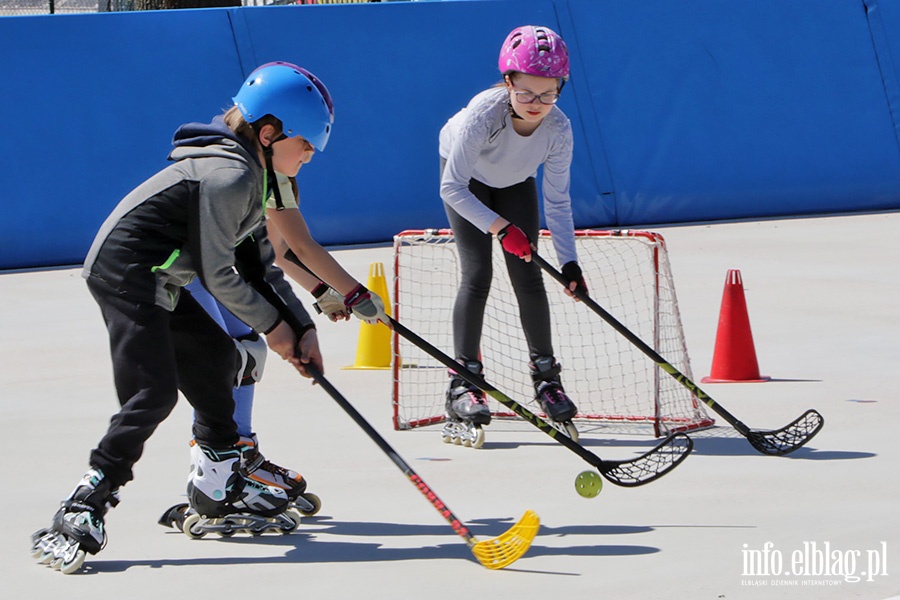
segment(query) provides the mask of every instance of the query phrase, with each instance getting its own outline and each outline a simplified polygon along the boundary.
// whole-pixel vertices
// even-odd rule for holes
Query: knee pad
[[[261,380],[265,365],[267,354],[267,344],[257,333],[253,333],[233,340],[240,356],[240,364],[237,372],[235,386],[252,385]]]

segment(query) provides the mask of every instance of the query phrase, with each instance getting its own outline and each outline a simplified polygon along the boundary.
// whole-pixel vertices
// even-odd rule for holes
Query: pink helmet
[[[552,77],[567,80],[569,75],[569,60],[566,44],[558,34],[549,28],[541,26],[523,26],[515,29],[508,35],[501,48],[498,64],[500,72],[505,75],[511,72],[518,72],[543,77]]]

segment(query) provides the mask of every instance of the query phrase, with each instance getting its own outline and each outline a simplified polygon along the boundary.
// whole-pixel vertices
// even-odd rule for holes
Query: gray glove
[[[357,287],[344,298],[344,305],[358,318],[368,324],[376,324],[380,322],[389,325],[390,321],[385,311],[384,303],[378,295],[371,292],[362,284],[358,284]]]
[[[344,303],[344,297],[324,283],[320,283],[312,292],[313,296],[317,299],[313,305],[318,314],[325,314],[332,322],[349,319],[350,312]]]

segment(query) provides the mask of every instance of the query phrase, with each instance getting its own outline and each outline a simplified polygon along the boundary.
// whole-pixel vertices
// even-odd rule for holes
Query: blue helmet
[[[282,122],[284,134],[289,137],[302,136],[319,151],[324,150],[329,138],[334,118],[333,103],[326,87],[311,73],[293,64],[284,62],[266,63],[252,72],[233,99],[246,121],[252,123],[267,115],[272,115]]]

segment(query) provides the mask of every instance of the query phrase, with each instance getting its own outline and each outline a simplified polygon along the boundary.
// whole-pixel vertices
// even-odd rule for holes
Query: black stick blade
[[[760,452],[767,455],[780,456],[793,452],[803,446],[819,432],[824,425],[824,417],[814,409],[810,409],[791,423],[778,430],[752,430],[748,432],[747,439]]]
[[[653,449],[636,458],[625,461],[604,461],[598,468],[601,474],[614,484],[625,487],[635,487],[649,483],[668,473],[684,461],[693,449],[693,442],[690,437],[681,432],[670,435]]]

